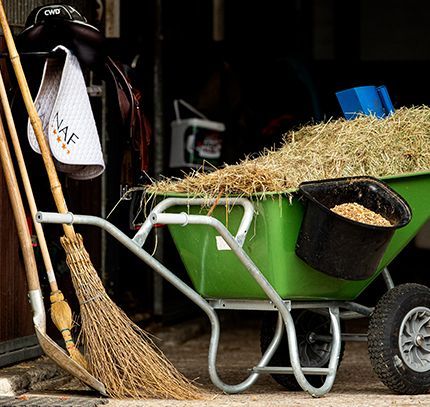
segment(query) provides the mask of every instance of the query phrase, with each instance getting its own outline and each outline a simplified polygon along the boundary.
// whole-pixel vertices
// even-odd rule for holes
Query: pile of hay
[[[162,180],[147,187],[146,192],[152,194],[184,193],[193,196],[197,195],[212,198],[222,195],[252,195],[256,193],[281,192],[297,188],[301,182],[306,181],[352,176],[366,175],[378,177],[424,171],[430,171],[430,108],[425,106],[408,108],[403,107],[385,120],[363,115],[353,120],[339,119],[313,125],[309,125],[285,134],[282,146],[278,149],[264,151],[255,159],[247,158],[235,165],[228,165],[214,172],[206,173],[202,170],[196,171],[180,179],[174,178]]]

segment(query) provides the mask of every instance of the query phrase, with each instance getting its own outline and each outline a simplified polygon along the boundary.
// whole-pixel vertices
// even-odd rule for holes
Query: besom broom
[[[39,222],[34,222],[35,228],[51,290],[50,298],[51,304],[51,318],[55,325],[61,333],[65,342],[66,348],[72,359],[83,367],[87,369],[87,363],[83,356],[76,347],[71,333],[72,325],[72,312],[69,304],[65,301],[64,296],[58,286],[42,226]],[[2,74],[0,72],[0,95],[1,103],[14,149],[24,188],[32,217],[34,219],[37,212],[37,208],[20,144],[6,90],[4,83]]]
[[[151,398],[202,399],[202,393],[180,373],[154,345],[146,333],[130,320],[122,310],[109,298],[84,246],[82,236],[76,233],[71,225],[63,225],[65,236],[60,239],[65,250],[74,286],[80,305],[83,339],[85,346],[85,354],[90,372],[105,385],[107,393],[113,397]],[[7,20],[2,1],[0,1],[0,20],[12,64],[25,105],[41,151],[43,160],[48,176],[52,193],[57,209],[61,213],[68,213],[67,207],[49,148],[45,139],[41,121],[36,111],[9,25]]]
[[[65,353],[63,349],[46,334],[46,319],[43,298],[39,282],[37,267],[33,249],[32,243],[17,179],[15,174],[14,167],[8,145],[7,138],[3,125],[2,118],[0,115],[0,156],[4,179],[5,179],[14,216],[25,267],[29,301],[33,312],[33,323],[35,332],[39,343],[45,354],[59,365],[63,369],[86,384],[99,391],[101,394],[106,395],[105,386],[73,359]]]

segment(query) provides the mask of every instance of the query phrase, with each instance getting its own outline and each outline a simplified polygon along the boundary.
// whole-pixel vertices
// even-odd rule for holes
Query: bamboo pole
[[[67,213],[68,211],[60,183],[52,157],[50,149],[44,135],[42,123],[35,107],[30,91],[21,63],[7,19],[2,2],[0,2],[0,22],[4,35],[8,49],[11,62],[15,72],[16,76],[28,114],[36,136],[49,179],[51,189],[57,209],[61,213]],[[63,225],[64,231],[67,237],[71,239],[75,237],[74,228],[70,225]]]
[[[7,188],[9,195],[21,248],[23,257],[29,291],[40,289],[37,271],[37,266],[26,220],[25,212],[13,166],[12,160],[8,146],[5,132],[2,121],[0,119],[0,157],[3,170],[3,174],[6,181]]]
[[[73,321],[71,308],[65,300],[63,294],[59,288],[56,279],[44,232],[41,224],[37,222],[33,222],[34,224],[46,271],[51,290],[50,298],[51,304],[51,319],[62,335],[67,349],[71,357],[84,368],[88,367],[84,357],[77,348],[73,339],[71,332]],[[2,75],[0,71],[0,98],[16,157],[32,218],[34,220],[37,212],[37,208],[28,173],[25,163],[17,132]]]

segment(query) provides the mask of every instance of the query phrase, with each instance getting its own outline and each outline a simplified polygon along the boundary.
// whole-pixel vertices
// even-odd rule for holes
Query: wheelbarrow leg
[[[382,272],[381,275],[382,273],[383,278],[388,290],[392,289],[395,286],[389,271],[387,267],[385,267]]]
[[[230,394],[239,393],[249,388],[257,380],[261,373],[255,371],[250,374],[247,379],[238,384],[234,385],[227,384],[220,379],[217,371],[216,364],[220,332],[218,318],[214,312],[217,323],[216,325],[212,324],[212,328],[208,356],[208,368],[210,377],[213,384],[223,391]],[[263,368],[267,366],[278,347],[281,341],[284,330],[283,322],[281,318],[279,318],[273,338],[266,351],[256,366]],[[210,317],[212,323],[213,318]]]
[[[259,371],[251,373],[247,379],[236,385],[229,385],[223,382],[218,375],[216,367],[216,362],[218,346],[219,331],[212,329],[211,338],[208,355],[208,364],[210,377],[214,385],[215,385],[226,393],[238,393],[243,391],[250,387],[257,379],[260,375]],[[266,351],[257,365],[257,368],[267,366],[280,344],[284,330],[284,326],[282,318],[278,318],[278,320],[273,338]]]
[[[317,388],[310,384],[303,373],[300,361],[298,349],[296,332],[291,314],[286,308],[279,310],[284,320],[288,339],[290,360],[294,375],[298,383],[305,391],[309,392],[312,396],[317,397],[321,396],[329,392],[333,385],[337,370],[341,346],[341,335],[340,328],[339,309],[336,307],[329,307],[329,314],[331,322],[332,342],[330,357],[328,368],[324,369],[321,369],[321,372],[327,375],[323,385]]]

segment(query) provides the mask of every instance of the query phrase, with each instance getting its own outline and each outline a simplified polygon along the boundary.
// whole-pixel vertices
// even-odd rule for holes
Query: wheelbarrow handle
[[[134,243],[141,247],[143,246],[149,234],[151,229],[155,223],[162,223],[169,224],[169,223],[185,225],[189,223],[189,215],[182,212],[178,218],[172,217],[164,218],[165,222],[160,220],[160,215],[173,206],[208,205],[212,205],[216,203],[217,206],[226,205],[230,207],[238,205],[242,206],[244,211],[235,239],[241,248],[244,243],[254,215],[254,207],[251,201],[245,198],[239,198],[235,199],[229,198],[222,198],[218,200],[214,199],[209,200],[204,198],[195,198],[191,199],[187,198],[166,198],[157,205],[151,212],[139,230],[132,239]],[[159,218],[158,222],[153,220]],[[207,216],[209,218],[213,217]]]

